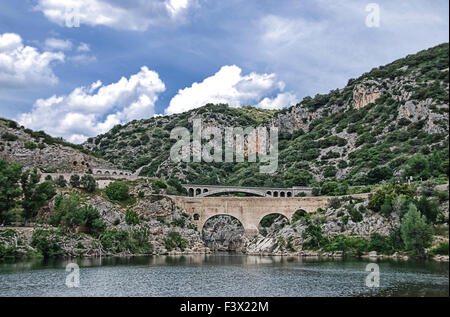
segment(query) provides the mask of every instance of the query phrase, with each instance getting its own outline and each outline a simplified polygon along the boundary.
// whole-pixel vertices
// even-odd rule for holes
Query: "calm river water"
[[[373,262],[367,260],[347,259],[324,260],[293,257],[269,257],[223,254],[214,255],[158,256],[123,258],[80,259],[72,260],[80,266],[80,284],[78,288],[70,288],[66,286],[66,277],[70,274],[64,270],[70,261],[64,260],[9,263],[0,263],[0,296],[165,296],[180,296],[184,297],[207,296],[230,297],[251,296],[262,297],[285,296],[289,297],[314,296],[449,296],[449,263],[388,260]],[[380,272],[380,288],[368,288],[365,281],[368,274],[365,270],[367,263],[378,263]]]

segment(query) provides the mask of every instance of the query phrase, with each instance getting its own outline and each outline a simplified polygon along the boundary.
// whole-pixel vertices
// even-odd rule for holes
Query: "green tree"
[[[67,182],[63,176],[61,174],[54,182],[54,183],[57,187],[61,187],[63,188],[67,186]]]
[[[128,225],[135,225],[139,223],[140,221],[138,215],[135,211],[131,209],[127,209],[126,213],[125,220]]]
[[[80,186],[80,179],[79,175],[75,174],[73,175],[71,175],[70,180],[70,185],[74,188],[79,188]]]
[[[36,167],[33,171],[34,172],[26,171],[21,175],[21,184],[23,193],[22,206],[24,210],[24,215],[25,219],[31,219],[35,216],[38,209],[45,205],[45,203],[56,195],[55,187],[54,189],[52,182],[48,181],[39,184],[41,176],[37,171]]]
[[[8,216],[10,211],[17,206],[18,201],[16,200],[21,196],[22,192],[19,183],[20,178],[22,173],[22,166],[18,164],[14,163],[9,163],[5,161],[0,159],[0,222],[3,223],[8,221]]]
[[[421,215],[417,208],[414,204],[410,204],[408,212],[405,215],[402,220],[401,227],[401,235],[405,245],[406,249],[413,252],[419,256],[423,257],[425,253],[425,248],[431,245],[432,239],[432,226],[427,223],[425,216]]]
[[[93,176],[85,174],[85,175],[82,176],[80,184],[82,188],[88,192],[95,192],[96,188],[96,182]]]
[[[107,186],[105,190],[107,196],[112,200],[123,201],[129,198],[129,188],[127,184],[123,182],[119,181],[115,181]]]

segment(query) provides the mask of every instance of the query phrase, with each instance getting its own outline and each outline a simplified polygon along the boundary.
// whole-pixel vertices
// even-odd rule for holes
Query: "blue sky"
[[[160,114],[171,114],[201,106],[208,102],[226,102],[235,107],[250,105],[265,108],[282,108],[296,103],[306,96],[344,87],[349,78],[354,78],[371,69],[426,48],[448,41],[449,33],[448,1],[379,1],[379,27],[367,27],[366,18],[374,12],[365,10],[370,1],[303,1],[231,0],[223,1],[201,0],[70,0],[37,0],[15,1],[0,0],[0,116],[15,119],[24,125],[78,143],[90,136],[106,132],[116,124]],[[65,19],[69,13],[78,16],[80,27],[69,27]]]

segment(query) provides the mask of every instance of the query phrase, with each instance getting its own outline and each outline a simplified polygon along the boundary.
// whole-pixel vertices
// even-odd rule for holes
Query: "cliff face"
[[[104,160],[82,152],[81,149],[76,149],[66,145],[55,143],[60,140],[50,138],[44,134],[38,134],[32,131],[17,127],[12,121],[4,121],[0,119],[0,158],[10,162],[14,162],[19,163],[27,167],[37,167],[46,170],[57,170],[84,171],[90,168],[112,168],[114,165]]]

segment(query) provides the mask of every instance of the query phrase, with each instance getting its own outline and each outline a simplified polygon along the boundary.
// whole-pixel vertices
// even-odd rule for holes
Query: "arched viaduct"
[[[197,185],[185,184],[181,185],[187,190],[189,196],[194,197],[206,197],[218,194],[229,193],[244,193],[253,195],[261,197],[273,197],[288,198],[295,197],[300,194],[303,193],[304,196],[312,196],[312,188],[308,187],[277,188],[269,187],[241,187],[231,186],[209,185]]]
[[[301,197],[285,198],[263,197],[193,197],[171,196],[175,204],[186,211],[192,218],[200,232],[207,220],[218,215],[229,215],[238,219],[242,224],[247,236],[252,236],[258,233],[258,227],[261,220],[267,215],[276,213],[286,216],[290,221],[297,210],[301,209],[308,213],[314,212],[321,208],[325,209],[329,201],[332,197]],[[360,198],[367,197],[367,194],[351,195],[356,198]]]

